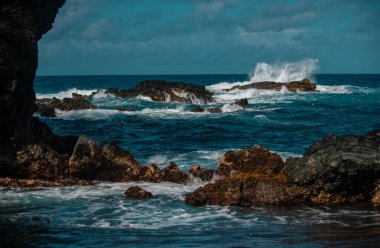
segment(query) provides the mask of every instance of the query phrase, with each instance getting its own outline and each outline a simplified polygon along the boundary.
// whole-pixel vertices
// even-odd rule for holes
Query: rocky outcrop
[[[244,98],[242,99],[236,100],[235,103],[237,105],[244,108],[247,106],[248,106],[248,99]]]
[[[196,206],[208,204],[210,205],[233,206],[249,206],[272,205],[278,206],[285,205],[289,205],[293,203],[293,196],[288,191],[288,186],[284,183],[285,179],[282,175],[244,174],[236,174],[236,175],[226,178],[218,180],[216,182],[208,184],[195,190],[194,192],[187,195],[185,201],[188,204]]]
[[[195,103],[207,103],[212,101],[212,93],[203,86],[201,86],[189,83],[177,82],[169,82],[158,80],[148,80],[140,83],[133,88],[129,89],[125,89],[119,90],[115,88],[111,88],[106,91],[106,93],[115,95],[119,97],[128,98],[135,98],[139,96],[143,96],[151,98],[153,101],[164,102],[172,102]]]
[[[251,148],[247,148],[242,150],[236,151],[228,150],[220,160],[217,169],[218,174],[222,176],[228,176],[235,173],[262,173],[266,174],[279,173],[284,166],[284,163],[281,157],[277,153],[272,153],[266,148],[258,147],[260,146],[256,145]]]
[[[159,183],[163,181],[164,179],[164,174],[156,164],[149,164],[148,166],[144,166],[141,171],[141,174],[139,179],[142,181],[152,182],[155,183]]]
[[[83,179],[90,180],[122,181],[127,181],[138,180],[141,173],[141,167],[129,152],[122,149],[115,144],[111,143],[107,144],[96,142],[82,135],[78,140],[69,161],[69,172],[71,176]]]
[[[293,81],[286,83],[272,82],[268,81],[262,82],[257,82],[245,85],[241,85],[235,86],[229,89],[225,89],[225,91],[239,90],[252,89],[267,90],[271,90],[280,91],[284,86],[288,91],[292,92],[303,91],[301,92],[315,91],[316,89],[316,84],[312,82],[307,79],[304,79],[300,81]]]
[[[214,174],[214,170],[210,169],[201,168],[199,165],[194,165],[190,168],[189,172],[193,177],[201,179],[203,181],[210,181],[212,178]]]
[[[188,176],[173,162],[170,162],[168,166],[167,166],[162,170],[163,174],[163,179],[164,181],[176,183],[181,184],[186,184],[188,180]]]
[[[41,127],[36,119],[32,117],[35,110],[35,95],[33,87],[33,83],[37,64],[37,55],[38,53],[37,42],[51,27],[59,8],[63,5],[64,0],[2,0],[0,3],[0,110],[0,176],[4,175],[13,167],[16,161],[16,151],[22,146],[34,143],[39,137],[34,133],[36,126]]]
[[[127,189],[124,194],[127,198],[136,199],[145,199],[152,198],[153,196],[153,194],[138,186],[132,186]]]
[[[380,130],[375,130],[363,136],[341,136],[343,137],[330,136],[312,145],[304,154],[303,158],[291,158],[287,159],[286,164],[282,172],[287,177],[288,183],[308,188],[308,189],[316,194],[335,195],[339,195],[342,199],[356,196],[360,198],[369,198],[372,191],[373,191],[375,182],[380,178]]]
[[[42,115],[40,116],[50,117],[54,117],[55,115],[55,110],[57,109],[63,111],[79,110],[86,109],[94,109],[98,108],[80,95],[76,96],[72,97],[74,98],[65,98],[61,100],[56,98],[51,99],[48,101],[45,100],[45,103],[37,103],[37,111]]]
[[[287,159],[285,167],[279,155],[271,153],[266,149],[255,146],[251,149],[246,149],[236,152],[228,151],[219,162],[218,171],[224,178],[208,184],[196,190],[186,197],[186,203],[193,205],[202,205],[206,204],[219,205],[281,205],[304,204],[338,204],[371,201],[375,206],[380,203],[379,185],[380,173],[380,130],[375,130],[363,136],[329,136],[321,141],[315,143],[307,150],[302,158],[291,158]]]

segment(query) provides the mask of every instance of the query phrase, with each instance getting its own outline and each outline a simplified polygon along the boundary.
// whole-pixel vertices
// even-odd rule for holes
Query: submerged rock
[[[256,145],[251,148],[247,148],[242,150],[236,151],[228,150],[220,160],[217,169],[219,175],[224,176],[228,176],[235,173],[279,173],[284,166],[284,163],[281,157],[277,153],[272,153],[266,148],[258,147],[260,146]]]
[[[205,86],[201,86],[189,83],[177,82],[169,82],[158,80],[148,80],[140,83],[133,88],[129,89],[124,89],[120,90],[116,88],[109,88],[106,93],[115,95],[119,97],[128,98],[135,98],[139,96],[143,96],[151,98],[153,101],[164,102],[173,102],[196,103],[207,103],[212,101],[212,94],[210,91],[206,90]]]
[[[153,194],[138,186],[131,186],[133,187],[129,187],[125,192],[124,195],[129,198],[136,199],[145,199],[152,198],[153,196]]]
[[[196,106],[189,111],[193,112],[203,112],[206,110],[204,108],[198,105],[199,106]]]
[[[157,165],[153,163],[154,164],[150,164],[147,166],[142,167],[141,173],[140,180],[149,182],[158,183],[162,182],[164,178],[164,174],[163,173]]]
[[[189,173],[192,175],[197,178],[199,178],[204,181],[210,181],[212,178],[214,174],[214,170],[210,169],[201,168],[199,165],[194,165],[190,168]]]
[[[169,165],[162,170],[163,174],[163,179],[164,181],[176,183],[181,184],[186,184],[188,180],[188,176],[173,162],[170,162]]]
[[[225,91],[240,90],[250,89],[271,90],[279,91],[284,87],[289,91],[294,92],[301,91],[306,92],[311,91],[315,91],[316,89],[316,84],[312,82],[307,79],[304,79],[300,81],[292,81],[287,83],[273,82],[268,81],[262,82],[257,82],[245,85],[241,85],[235,86],[229,89],[225,89]]]
[[[236,100],[235,103],[237,105],[244,108],[247,106],[248,106],[248,99],[244,98],[242,99]]]
[[[289,183],[305,187],[314,192],[337,195],[348,198],[357,196],[359,198],[369,198],[372,191],[373,191],[375,182],[380,178],[380,130],[375,130],[363,136],[345,136],[339,137],[333,136],[329,136],[324,139],[313,144],[304,154],[303,158],[290,158],[286,160],[286,165],[282,171],[287,178]]]
[[[70,175],[79,178],[89,180],[125,181],[138,180],[141,172],[141,167],[139,164],[128,151],[122,149],[115,144],[111,143],[107,144],[96,142],[82,135],[78,140],[69,161],[69,167]]]
[[[76,110],[87,109],[96,109],[97,107],[86,100],[87,99],[81,98],[65,98],[62,100],[54,98],[48,103],[47,107],[64,111]]]

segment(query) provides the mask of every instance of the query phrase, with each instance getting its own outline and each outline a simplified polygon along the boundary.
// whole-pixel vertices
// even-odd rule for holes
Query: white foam
[[[307,78],[311,78],[312,74],[317,68],[318,60],[314,59],[306,59],[301,61],[276,64],[271,65],[266,63],[261,62],[257,63],[254,73],[251,74],[250,82],[258,82],[267,81],[282,82],[284,83],[292,81],[298,81]]]
[[[238,111],[243,109],[242,107],[236,104],[225,104],[221,107],[221,111],[224,113],[228,113]]]
[[[40,93],[37,93],[36,96],[38,99],[47,98],[52,98],[54,97],[58,99],[69,98],[71,98],[73,93],[74,93],[87,96],[91,95],[93,93],[98,91],[98,89],[82,90],[76,88],[72,88],[65,91],[63,91],[56,93],[48,93],[44,94]],[[104,93],[104,89],[103,91],[99,91]]]

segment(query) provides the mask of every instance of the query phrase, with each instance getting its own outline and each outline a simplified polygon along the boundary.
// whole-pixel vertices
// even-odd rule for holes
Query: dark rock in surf
[[[48,103],[47,107],[64,111],[76,110],[91,109],[96,109],[97,107],[86,100],[86,99],[79,97],[75,98],[65,98],[62,100],[54,98]]]
[[[210,91],[206,90],[205,86],[201,86],[189,83],[177,82],[169,82],[158,80],[148,80],[140,83],[133,88],[129,89],[125,89],[119,90],[115,88],[111,88],[106,91],[106,93],[113,94],[119,97],[128,98],[135,98],[141,96],[150,97],[153,101],[164,102],[166,101],[171,102],[178,102],[191,103],[199,101],[203,103],[207,103],[212,101],[212,94]]]
[[[132,186],[127,189],[124,194],[127,198],[135,199],[139,199],[139,200],[151,198],[153,197],[153,194],[138,186]]]
[[[253,89],[268,90],[272,90],[279,91],[284,87],[289,91],[294,92],[301,91],[306,92],[311,91],[315,91],[316,89],[316,84],[312,82],[307,79],[304,79],[300,81],[293,81],[286,83],[272,82],[268,81],[262,82],[253,83],[246,85],[239,86],[235,86],[229,89],[225,89],[225,91],[240,90]]]
[[[163,174],[163,179],[164,181],[176,183],[181,184],[186,184],[188,180],[188,176],[173,162],[170,162],[169,165],[162,170]]]
[[[114,108],[112,109],[115,110],[122,112],[135,112],[135,110],[127,108],[119,107]]]
[[[228,176],[235,173],[276,173],[280,172],[284,165],[282,158],[276,153],[272,153],[266,148],[258,147],[260,146],[256,145],[251,148],[247,148],[242,150],[236,151],[228,150],[220,160],[218,166],[217,170],[219,175],[224,176]]]
[[[212,178],[214,174],[214,170],[210,169],[201,168],[199,165],[194,165],[190,168],[189,173],[192,175],[197,178],[199,178],[203,181],[210,181]]]
[[[164,175],[163,173],[157,165],[153,163],[154,164],[150,164],[147,166],[142,167],[141,174],[139,180],[144,181],[156,183],[159,183],[163,181],[164,179]]]
[[[341,197],[337,200],[345,202],[345,199],[368,199],[371,193],[374,189],[375,182],[380,178],[380,130],[375,130],[363,136],[345,136],[339,137],[331,135],[322,140],[315,143],[305,152],[302,158],[288,158],[285,166],[282,171],[290,184],[293,184],[308,188],[310,192],[315,192],[320,197],[315,199],[322,203],[329,202],[334,198]]]
[[[141,167],[139,164],[128,151],[122,149],[115,144],[111,143],[107,144],[96,142],[82,135],[78,140],[69,161],[69,167],[70,175],[74,177],[89,180],[125,181],[138,180],[141,173]]]
[[[236,99],[235,104],[244,108],[244,107],[248,106],[248,100],[245,98],[241,99],[237,100]]]
[[[37,104],[37,111],[41,116],[48,117],[56,117],[55,109],[44,104]]]
[[[222,113],[221,107],[216,107],[212,108],[207,108],[206,110],[210,113]]]

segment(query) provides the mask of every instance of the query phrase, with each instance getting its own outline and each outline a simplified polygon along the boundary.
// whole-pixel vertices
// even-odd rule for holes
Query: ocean
[[[248,147],[258,144],[278,153],[285,159],[290,156],[300,156],[314,142],[328,135],[363,134],[380,126],[380,74],[315,74],[264,75],[256,71],[254,75],[162,75],[88,76],[37,76],[35,80],[36,97],[71,97],[72,92],[88,95],[95,91],[100,90],[91,101],[100,108],[95,110],[58,111],[56,118],[39,118],[50,126],[55,133],[62,135],[85,135],[99,141],[114,141],[132,153],[141,164],[156,163],[162,168],[172,160],[186,172],[194,164],[215,169],[219,159],[227,150]],[[16,245],[23,247],[230,247],[298,246],[303,247],[338,246],[377,246],[380,242],[380,211],[367,204],[312,207],[308,206],[288,207],[266,207],[254,208],[210,206],[198,207],[188,206],[183,202],[186,194],[201,186],[202,182],[195,180],[187,185],[180,185],[169,183],[116,183],[98,182],[95,186],[81,187],[75,186],[47,189],[0,189],[0,230],[2,238],[0,246],[5,247]],[[185,82],[203,85],[213,93],[217,102],[209,105],[222,106],[222,113],[194,113],[189,110],[200,102],[193,98],[193,104],[165,102],[154,102],[145,97],[134,99],[123,99],[104,94],[108,87],[129,88],[149,79]],[[255,90],[222,91],[235,85],[242,85],[262,79],[300,79],[305,76],[317,83],[317,92],[302,93],[298,92]],[[154,194],[154,198],[140,201],[125,198],[123,193],[129,186],[138,184]],[[247,98],[250,105],[244,109],[232,104],[234,99]],[[135,110],[134,112],[117,112],[114,107],[122,107]]]

